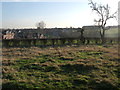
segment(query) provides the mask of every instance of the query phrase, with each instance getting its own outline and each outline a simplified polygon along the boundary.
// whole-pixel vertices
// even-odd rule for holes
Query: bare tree
[[[95,3],[91,0],[89,0],[89,4],[92,9],[92,10],[96,12],[99,18],[97,19],[99,20],[96,19],[93,21],[97,23],[101,30],[100,29],[101,40],[102,38],[102,43],[105,43],[105,34],[106,28],[105,28],[108,20],[112,18],[116,18],[117,10],[115,13],[111,14],[110,13],[110,7],[109,7],[107,3],[107,5],[103,5]]]
[[[46,27],[46,23],[45,25],[44,21],[39,22],[37,24],[37,28],[40,29],[44,29]]]

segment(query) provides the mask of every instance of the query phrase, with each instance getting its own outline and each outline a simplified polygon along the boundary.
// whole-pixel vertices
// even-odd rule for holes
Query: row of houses
[[[84,37],[89,37],[89,38],[93,37],[91,38],[95,37],[100,38],[100,27],[98,26],[84,26],[81,28],[53,28],[37,29],[8,29],[2,30],[2,39],[34,39],[49,38],[80,38],[81,36],[82,33]],[[106,27],[109,28],[113,29],[113,28],[117,30],[117,26],[112,26],[114,27]],[[109,35],[106,34],[106,36],[107,36],[111,35],[108,33]]]
[[[5,39],[34,39],[49,38],[68,38],[72,37],[75,38],[80,37],[80,32],[77,31],[81,31],[81,28],[76,28],[72,29],[68,28],[48,28],[50,29],[46,28],[48,29],[14,29],[10,30],[12,29],[7,30],[3,30],[2,33],[2,38]]]

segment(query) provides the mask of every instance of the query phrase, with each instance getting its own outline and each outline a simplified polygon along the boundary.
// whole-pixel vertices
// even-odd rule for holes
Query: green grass
[[[70,89],[75,90],[73,89],[86,90],[105,90],[103,89],[110,90],[120,90],[120,88],[118,85],[120,82],[118,82],[119,75],[118,71],[119,67],[119,57],[117,57],[118,52],[115,50],[117,50],[117,46],[112,46],[108,47],[100,46],[94,45],[96,46],[91,45],[93,46],[67,47],[49,48],[43,49],[34,47],[32,48],[11,48],[9,49],[3,48],[3,89],[20,90],[30,89],[47,90],[47,89],[52,90],[63,90]],[[8,58],[10,55],[11,57],[12,58]],[[15,54],[14,56],[12,57],[13,54]],[[15,55],[19,55],[17,56],[16,57]]]

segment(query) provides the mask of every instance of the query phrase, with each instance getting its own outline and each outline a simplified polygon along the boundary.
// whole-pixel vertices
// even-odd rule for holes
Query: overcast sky
[[[59,27],[80,27],[88,25],[95,25],[94,20],[96,17],[96,13],[92,11],[89,5],[87,4],[89,3],[88,0],[2,0],[1,4],[0,2],[0,7],[2,10],[0,10],[0,14],[2,12],[0,15],[0,20],[2,20],[2,24],[0,21],[1,27],[6,28],[36,28],[36,23],[40,21],[44,21],[46,23],[46,27],[50,28]],[[107,3],[111,7],[111,11],[112,13],[116,11],[118,8],[118,1],[120,0],[92,0],[95,2],[106,5]],[[107,25],[118,25],[117,20],[113,19],[111,19],[108,23]]]

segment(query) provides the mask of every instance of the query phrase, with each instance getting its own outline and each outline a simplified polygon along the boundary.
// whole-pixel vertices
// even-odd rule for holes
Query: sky
[[[36,24],[41,21],[43,21],[46,23],[46,27],[49,28],[54,28],[56,27],[61,28],[72,27],[76,27],[74,28],[90,25],[95,25],[94,20],[97,16],[95,12],[93,12],[88,4],[89,3],[88,0],[50,0],[44,0],[44,3],[43,0],[2,0],[0,3],[0,22],[0,28],[36,28]],[[105,4],[103,5],[109,4],[110,8],[111,6],[111,10],[112,14],[114,12],[118,9],[118,1],[120,0],[93,0],[93,2],[97,2],[99,4]],[[106,24],[109,25],[117,25],[118,23],[116,19],[112,19]]]

